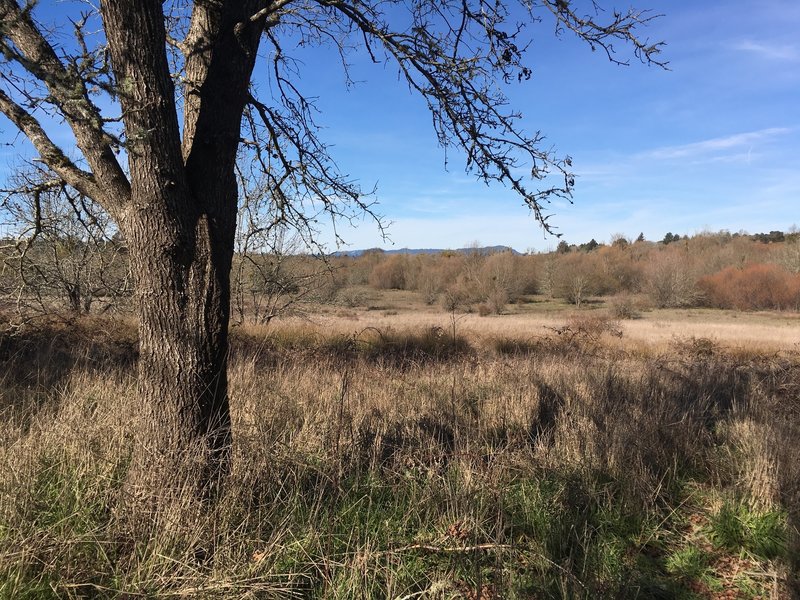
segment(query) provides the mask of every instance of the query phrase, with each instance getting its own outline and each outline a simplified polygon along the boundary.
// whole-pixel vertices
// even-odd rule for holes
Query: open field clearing
[[[647,315],[640,319],[623,321],[618,324],[625,340],[646,345],[666,345],[678,338],[694,337],[710,339],[729,347],[757,348],[766,351],[791,350],[800,348],[800,319],[796,316],[781,316],[743,317],[739,319],[720,317],[714,314],[721,311],[692,310],[677,314],[666,311],[662,314]],[[563,325],[568,314],[551,314],[539,315],[529,313],[518,315],[506,315],[483,317],[474,314],[456,315],[456,329],[465,335],[478,338],[490,336],[535,337],[546,335],[550,329]],[[450,316],[439,311],[408,314],[384,315],[369,312],[360,312],[312,318],[311,322],[333,331],[346,332],[362,327],[391,328],[400,329],[437,326],[449,329],[453,326]]]
[[[485,317],[465,315],[441,313],[387,314],[349,309],[346,313],[279,321],[266,328],[244,326],[234,331],[231,364],[231,407],[234,423],[233,468],[216,497],[200,502],[189,492],[144,518],[127,516],[125,475],[131,451],[130,426],[139,413],[135,397],[135,329],[131,323],[92,319],[2,340],[3,378],[0,399],[4,426],[0,438],[0,598],[395,598],[479,599],[522,598],[789,598],[797,592],[800,506],[800,360],[787,333],[780,352],[760,352],[750,342],[723,344],[698,336],[699,331],[788,329],[789,318],[772,315],[719,315],[715,322],[673,311],[624,322],[622,337],[599,309],[537,318],[534,313]],[[655,338],[661,322],[673,332]],[[628,339],[637,326],[643,343]]]
[[[367,328],[404,330],[439,326],[451,332],[455,321],[456,332],[473,339],[508,337],[533,339],[551,334],[553,329],[561,327],[571,320],[611,319],[622,335],[618,345],[667,347],[677,339],[690,338],[706,338],[730,348],[744,348],[769,352],[800,350],[800,313],[771,311],[751,312],[711,309],[651,309],[639,312],[635,318],[621,320],[610,317],[606,303],[599,301],[580,311],[565,304],[540,300],[525,304],[509,305],[505,314],[482,316],[474,312],[468,313],[461,312],[449,313],[436,306],[426,306],[415,293],[398,291],[382,291],[367,295],[363,301],[364,306],[349,308],[319,307],[300,318],[277,321],[295,327],[307,323],[318,326],[324,331],[351,334]]]

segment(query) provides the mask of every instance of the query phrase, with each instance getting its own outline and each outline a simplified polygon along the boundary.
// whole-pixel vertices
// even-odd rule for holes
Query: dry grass
[[[448,313],[416,301],[411,292],[385,291],[381,293],[372,291],[371,308],[332,309],[322,306],[301,318],[286,318],[272,329],[307,327],[333,333],[354,334],[367,328],[390,329],[398,331],[437,327],[452,331],[454,319],[459,333],[479,344],[492,338],[538,339],[575,316],[585,315],[606,318],[611,311],[602,304],[594,304],[587,310],[575,311],[573,307],[545,302],[510,307],[508,314],[483,316],[478,313]],[[800,313],[765,312],[751,313],[705,309],[663,309],[640,312],[638,318],[622,320],[618,325],[624,336],[615,345],[622,348],[666,351],[676,339],[705,338],[728,348],[743,348],[763,353],[790,352],[800,351]]]
[[[127,430],[136,413],[129,329],[89,322],[75,331],[2,342],[5,382],[0,392],[4,426],[0,440],[0,597],[430,598],[635,597],[690,598],[789,597],[797,568],[800,509],[800,358],[784,346],[780,354],[731,349],[704,337],[661,338],[641,344],[627,340],[631,321],[620,325],[593,312],[532,326],[530,317],[387,315],[365,310],[352,317],[318,317],[318,323],[286,321],[268,329],[249,328],[235,332],[230,377],[235,436],[233,470],[220,497],[199,507],[191,497],[144,520],[126,519],[121,485],[131,450]]]

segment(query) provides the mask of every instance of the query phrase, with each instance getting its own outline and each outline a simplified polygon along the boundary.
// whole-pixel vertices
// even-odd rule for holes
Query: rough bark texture
[[[206,488],[226,469],[231,437],[226,375],[231,267],[236,220],[237,192],[234,169],[241,117],[258,44],[258,30],[238,27],[254,3],[239,3],[235,10],[224,10],[222,4],[199,4],[193,20],[196,44],[204,49],[189,56],[190,79],[202,84],[188,86],[184,120],[187,129],[181,141],[172,83],[163,49],[166,35],[160,1],[146,0],[138,2],[107,0],[101,6],[129,137],[129,163],[132,199],[121,225],[129,244],[138,300],[140,324],[139,399],[143,418],[136,434],[137,451],[130,472],[130,490],[143,495],[167,492],[187,486]]]

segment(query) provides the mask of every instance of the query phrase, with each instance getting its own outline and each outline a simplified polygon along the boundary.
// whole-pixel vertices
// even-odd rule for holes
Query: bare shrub
[[[406,289],[407,279],[407,257],[400,255],[393,255],[375,265],[369,277],[370,286],[380,289]]]
[[[508,291],[501,287],[496,287],[498,288],[491,289],[487,295],[486,303],[493,314],[502,314],[510,299]]]
[[[621,294],[610,299],[609,304],[610,312],[611,316],[617,319],[638,319],[641,315],[632,296],[625,294]]]
[[[444,310],[448,312],[454,312],[469,305],[471,298],[471,294],[465,288],[463,283],[449,285],[442,293],[440,297],[441,305]]]
[[[604,334],[609,334],[615,337],[622,337],[622,332],[619,323],[615,320],[605,315],[589,313],[578,313],[570,316],[565,326],[575,333],[591,337],[596,338]]]
[[[347,275],[347,283],[351,285],[368,285],[370,276],[374,268],[386,258],[385,254],[383,250],[377,249],[372,249],[363,252],[360,256],[354,257],[347,256],[342,259],[342,266],[346,269]]]
[[[644,274],[644,265],[638,255],[641,250],[632,248],[631,243],[622,243],[625,238],[617,238],[611,246],[602,248],[598,251],[599,265],[602,275],[601,292],[605,294],[612,293],[634,293],[639,292],[643,284]]]
[[[503,290],[508,297],[508,301],[515,302],[525,295],[536,293],[538,285],[538,275],[535,261],[531,257],[516,255],[509,251],[492,254],[486,257],[481,267],[480,278],[481,283],[487,296],[496,290]]]
[[[743,310],[776,309],[797,309],[800,305],[800,275],[790,273],[777,265],[769,264],[753,264],[740,269],[729,267],[713,275],[702,278],[698,284],[706,296],[706,301],[710,306]]]
[[[418,284],[418,291],[421,293],[424,303],[429,306],[435,304],[439,295],[439,285],[435,278],[426,273],[420,277]]]
[[[349,308],[354,308],[365,305],[368,300],[367,294],[361,289],[353,287],[344,287],[336,293],[336,302]]]
[[[421,361],[447,361],[473,352],[473,348],[464,336],[434,325],[421,331],[398,331],[390,329],[384,330],[370,328],[361,332],[355,339],[359,355],[374,360],[378,359],[385,363],[398,364],[417,363]]]
[[[598,273],[594,256],[590,256],[583,253],[571,253],[559,257],[557,269],[554,275],[554,295],[580,307],[588,297],[598,292]]]
[[[777,256],[778,263],[791,273],[800,274],[800,234],[795,233],[791,238],[786,241]]]
[[[645,288],[656,306],[660,308],[693,306],[697,304],[700,297],[699,292],[695,285],[695,279],[691,263],[686,255],[666,248],[653,257],[647,271]]]
[[[556,296],[557,290],[557,278],[558,268],[556,254],[550,253],[539,260],[541,264],[538,286],[539,291],[547,296],[551,300]]]

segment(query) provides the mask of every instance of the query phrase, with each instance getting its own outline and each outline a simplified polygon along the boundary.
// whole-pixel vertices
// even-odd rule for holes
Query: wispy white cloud
[[[681,145],[660,147],[643,153],[640,158],[668,160],[673,159],[688,159],[705,157],[714,160],[720,160],[720,156],[730,151],[750,147],[756,144],[763,143],[776,137],[787,134],[793,130],[786,128],[768,128],[761,130],[730,135]],[[747,152],[742,156],[747,157]]]
[[[768,42],[749,40],[743,40],[733,45],[734,49],[755,54],[770,60],[793,61],[800,61],[800,46],[793,44],[783,44],[770,41]]]

